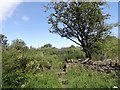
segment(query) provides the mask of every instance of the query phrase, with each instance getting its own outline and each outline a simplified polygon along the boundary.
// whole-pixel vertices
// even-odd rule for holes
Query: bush
[[[81,58],[81,59],[85,58],[85,54],[82,50],[81,48],[64,48],[60,50],[60,53],[61,57],[64,57],[64,61],[66,59],[76,59]]]

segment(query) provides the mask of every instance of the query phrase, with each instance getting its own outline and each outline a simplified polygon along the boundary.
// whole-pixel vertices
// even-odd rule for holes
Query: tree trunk
[[[92,57],[92,56],[89,49],[85,47],[83,47],[84,53],[85,51],[86,58],[87,58],[91,59]]]

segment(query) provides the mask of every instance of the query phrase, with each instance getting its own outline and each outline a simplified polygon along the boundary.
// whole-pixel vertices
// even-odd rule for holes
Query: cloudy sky
[[[5,34],[8,38],[10,44],[12,42],[10,41],[17,39],[21,39],[25,41],[27,45],[28,46],[39,47],[44,45],[45,44],[50,43],[54,46],[59,48],[62,47],[68,47],[71,45],[77,45],[72,42],[71,41],[54,34],[50,33],[49,32],[50,25],[48,25],[47,20],[48,15],[49,17],[50,11],[46,13],[46,12],[43,11],[46,10],[42,7],[48,3],[46,2],[22,2],[22,0],[14,0],[14,2],[11,0],[11,2],[6,2],[9,0],[1,0],[0,3],[0,28],[2,32],[1,33]],[[111,19],[106,22],[110,23],[113,23],[118,21],[118,3],[116,2],[110,2],[108,3],[110,6],[110,10],[109,8],[105,8],[105,12],[107,12],[111,14]],[[112,35],[117,36],[118,34],[118,29],[116,28],[115,27],[112,31]]]

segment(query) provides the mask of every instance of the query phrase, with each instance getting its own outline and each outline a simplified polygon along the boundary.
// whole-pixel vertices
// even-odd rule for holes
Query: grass
[[[15,88],[13,87],[38,88],[62,88],[62,86],[59,80],[60,77],[55,73],[61,71],[62,72],[64,64],[65,64],[65,59],[69,57],[70,58],[76,59],[80,56],[84,56],[85,55],[80,55],[82,51],[76,50],[78,49],[73,50],[61,49],[46,49],[42,48],[44,49],[29,49],[20,53],[16,51],[10,49],[6,51],[4,51],[2,56],[3,60],[2,61],[3,71],[2,75],[3,87],[10,87]],[[94,72],[88,69],[84,69],[86,68],[79,64],[78,65],[73,67],[74,68],[70,68],[66,75],[63,78],[68,80],[68,85],[67,83],[68,88],[110,88],[114,86],[118,86],[117,83],[117,78],[113,78],[110,74],[100,73],[94,71]],[[47,66],[51,65],[52,67],[52,69],[51,70],[47,69],[44,71],[40,71],[38,68],[38,67],[41,63],[43,66]]]
[[[74,67],[70,69],[69,70],[63,78],[68,80],[67,87],[70,88],[112,88],[114,86],[118,86],[117,82],[117,78],[113,78],[111,74],[102,73],[93,71],[88,69],[86,69],[82,66],[80,65],[76,67]],[[48,71],[41,72],[37,74],[32,75],[31,73],[30,77],[31,76],[28,81],[29,82],[27,82],[23,85],[21,86],[24,86],[26,88],[62,88],[62,85],[58,79],[61,78],[54,73],[58,71],[46,70]]]
[[[68,84],[69,88],[112,88],[114,86],[118,86],[117,83],[117,78],[114,78],[109,74],[97,72],[94,72],[90,70],[86,70],[85,68],[79,67],[81,68],[77,68],[76,71],[74,68],[70,70],[69,71],[66,76],[66,77],[68,80]]]
[[[26,81],[26,83],[21,86],[23,87],[24,86],[26,88],[60,88],[61,86],[60,82],[58,81],[58,77],[57,76],[54,72],[48,71],[40,73],[33,75],[32,74],[30,78],[29,79],[27,83]]]

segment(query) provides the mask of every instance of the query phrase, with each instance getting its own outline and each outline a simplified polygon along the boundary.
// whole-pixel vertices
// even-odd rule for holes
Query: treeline
[[[85,59],[85,53],[84,53],[82,48],[80,47],[76,47],[72,45],[72,46],[65,48],[57,49],[59,48],[54,47],[53,48],[51,44],[47,44],[39,48],[29,47],[27,47],[25,42],[23,40],[19,39],[13,40],[12,44],[10,45],[6,42],[8,41],[6,36],[1,34],[0,35],[0,46],[2,46],[2,77],[3,87],[22,87],[23,84],[27,83],[29,78],[34,75],[40,72],[42,73],[43,71],[48,70],[57,70],[62,69],[66,59]],[[118,40],[116,37],[112,36],[107,36],[106,38],[94,44],[94,49],[92,50],[92,54],[93,60],[102,60],[107,58],[116,59],[117,59],[118,55]],[[59,87],[59,84],[56,84],[56,87]],[[57,82],[53,80],[51,83]],[[29,87],[29,84],[28,85]]]
[[[72,45],[69,47],[59,49],[55,47],[51,47],[53,46],[50,44],[45,44],[44,46],[37,48],[35,48],[31,46],[30,47],[26,46],[26,45],[25,41],[24,41],[20,39],[13,40],[11,45],[8,45],[10,44],[6,42],[8,41],[6,36],[1,34],[0,35],[0,46],[4,47],[3,48],[3,52],[5,49],[9,49],[13,50],[13,49],[17,51],[21,51],[32,50],[30,49],[35,50],[41,50],[47,48],[45,49],[53,49],[54,52],[54,50],[59,51],[54,53],[56,53],[61,52],[64,53],[62,52],[69,54],[66,56],[65,57],[69,59],[74,58],[78,59],[79,58],[85,58],[84,52],[82,48],[83,47],[77,47],[79,46],[75,47],[76,46]],[[96,41],[94,45],[93,43],[93,49],[91,50],[92,58],[95,60],[102,60],[107,58],[116,59],[118,56],[118,41],[119,39],[114,36],[112,36],[108,35],[107,37],[97,41],[97,43]],[[49,51],[53,52],[51,50],[48,51],[51,52]]]

